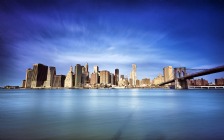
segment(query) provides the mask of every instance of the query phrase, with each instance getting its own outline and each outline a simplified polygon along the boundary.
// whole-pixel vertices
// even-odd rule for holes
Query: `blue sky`
[[[88,61],[91,73],[94,65],[98,65],[101,71],[105,69],[113,73],[115,68],[119,68],[121,73],[129,77],[132,62],[137,64],[137,77],[140,79],[146,77],[152,79],[162,72],[162,68],[169,65],[175,67],[184,66],[188,68],[208,68],[223,65],[224,55],[224,25],[224,2],[218,0],[214,1],[199,0],[197,1],[190,0],[186,1],[172,0],[152,0],[146,1],[128,0],[124,1],[120,0],[109,1],[103,0],[91,0],[77,1],[67,0],[63,1],[55,0],[35,0],[31,1],[27,0],[2,0],[0,3],[0,60],[1,67],[0,72],[0,86],[9,85],[21,85],[21,81],[25,78],[25,72],[27,68],[32,68],[34,63],[42,63],[49,66],[56,66],[57,70],[57,74],[67,74],[70,66],[74,66],[78,63],[84,65]],[[215,78],[224,76],[223,72],[204,77],[211,81]]]

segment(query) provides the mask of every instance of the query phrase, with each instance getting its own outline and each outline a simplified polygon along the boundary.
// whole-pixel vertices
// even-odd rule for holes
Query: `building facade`
[[[164,67],[163,70],[164,78],[164,82],[171,80],[174,78],[173,71],[173,70],[172,66],[166,66],[168,67]]]
[[[215,79],[215,85],[218,86],[224,86],[224,78],[218,78],[220,79]]]
[[[132,79],[132,85],[135,86],[136,86],[137,75],[136,72],[137,67],[136,64],[132,64],[132,70],[130,74],[130,78]]]
[[[53,87],[54,77],[56,74],[56,68],[54,67],[48,67],[47,78],[47,79],[44,84],[44,87],[51,88],[49,87]]]
[[[53,85],[52,86],[56,88],[59,88],[64,87],[65,77],[66,79],[65,75],[55,75],[54,78]]]
[[[42,64],[34,64],[33,66],[33,70],[31,80],[32,80],[31,84],[31,88],[42,87],[44,83],[45,80],[46,82],[47,76],[48,66],[46,66]]]
[[[29,69],[26,70],[26,79],[25,88],[31,88],[31,86],[32,78],[31,80],[32,76],[33,70],[29,68]]]
[[[141,86],[145,87],[146,85],[146,87],[150,86],[150,79],[149,78],[145,78],[141,80]]]
[[[64,87],[67,88],[72,88],[73,86],[73,68],[71,65],[69,72],[68,72],[64,81]]]
[[[163,82],[164,82],[164,75],[163,77],[160,73],[156,78],[154,78],[152,83],[155,85],[157,85]]]
[[[100,84],[105,84],[103,85],[108,84],[110,83],[110,72],[105,70],[101,71],[100,72]]]
[[[115,85],[118,85],[119,79],[119,69],[115,69]]]
[[[111,85],[115,85],[115,77],[113,73],[111,73],[110,76],[110,81]]]
[[[81,87],[82,85],[82,68],[83,68],[80,64],[76,64],[75,69],[75,87]]]
[[[94,72],[92,73],[98,73],[99,71],[99,67],[98,66],[94,66]]]

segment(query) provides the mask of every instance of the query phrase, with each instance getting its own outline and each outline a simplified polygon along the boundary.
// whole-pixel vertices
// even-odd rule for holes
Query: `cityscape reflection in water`
[[[86,90],[62,89],[60,90],[0,90],[0,139],[53,139],[51,140],[60,139],[128,139],[128,140],[135,139],[171,139],[182,140],[195,139],[224,139],[224,135],[223,131],[224,127],[224,90],[173,90],[151,89],[96,89]]]

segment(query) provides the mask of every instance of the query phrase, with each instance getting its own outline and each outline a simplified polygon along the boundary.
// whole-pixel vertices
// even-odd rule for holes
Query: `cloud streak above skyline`
[[[74,66],[79,63],[83,65],[88,61],[91,73],[94,65],[98,65],[101,70],[106,69],[113,73],[115,68],[120,68],[120,74],[129,75],[131,70],[131,63],[137,63],[137,76],[139,79],[147,77],[152,79],[162,72],[162,68],[169,65],[174,67],[185,66],[188,68],[199,68],[213,66],[223,65],[224,56],[223,55],[224,50],[223,46],[224,42],[224,10],[222,7],[224,3],[221,1],[196,1],[191,0],[183,2],[174,0],[168,1],[137,1],[133,0],[129,1],[103,1],[99,0],[79,1],[72,1],[68,0],[62,1],[58,0],[32,1],[25,0],[5,1],[0,1],[0,44],[1,50],[0,54],[1,60],[1,71],[0,86],[8,84],[20,84],[25,77],[25,70],[31,67],[35,63],[42,63],[49,66],[55,66],[57,69],[57,74],[66,74],[70,66]],[[223,72],[211,77],[210,78],[223,76]]]

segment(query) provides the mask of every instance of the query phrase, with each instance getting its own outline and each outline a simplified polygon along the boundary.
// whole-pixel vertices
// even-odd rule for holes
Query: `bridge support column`
[[[178,79],[180,80],[176,79],[175,82],[175,89],[188,89],[188,85],[187,80],[182,80]]]

